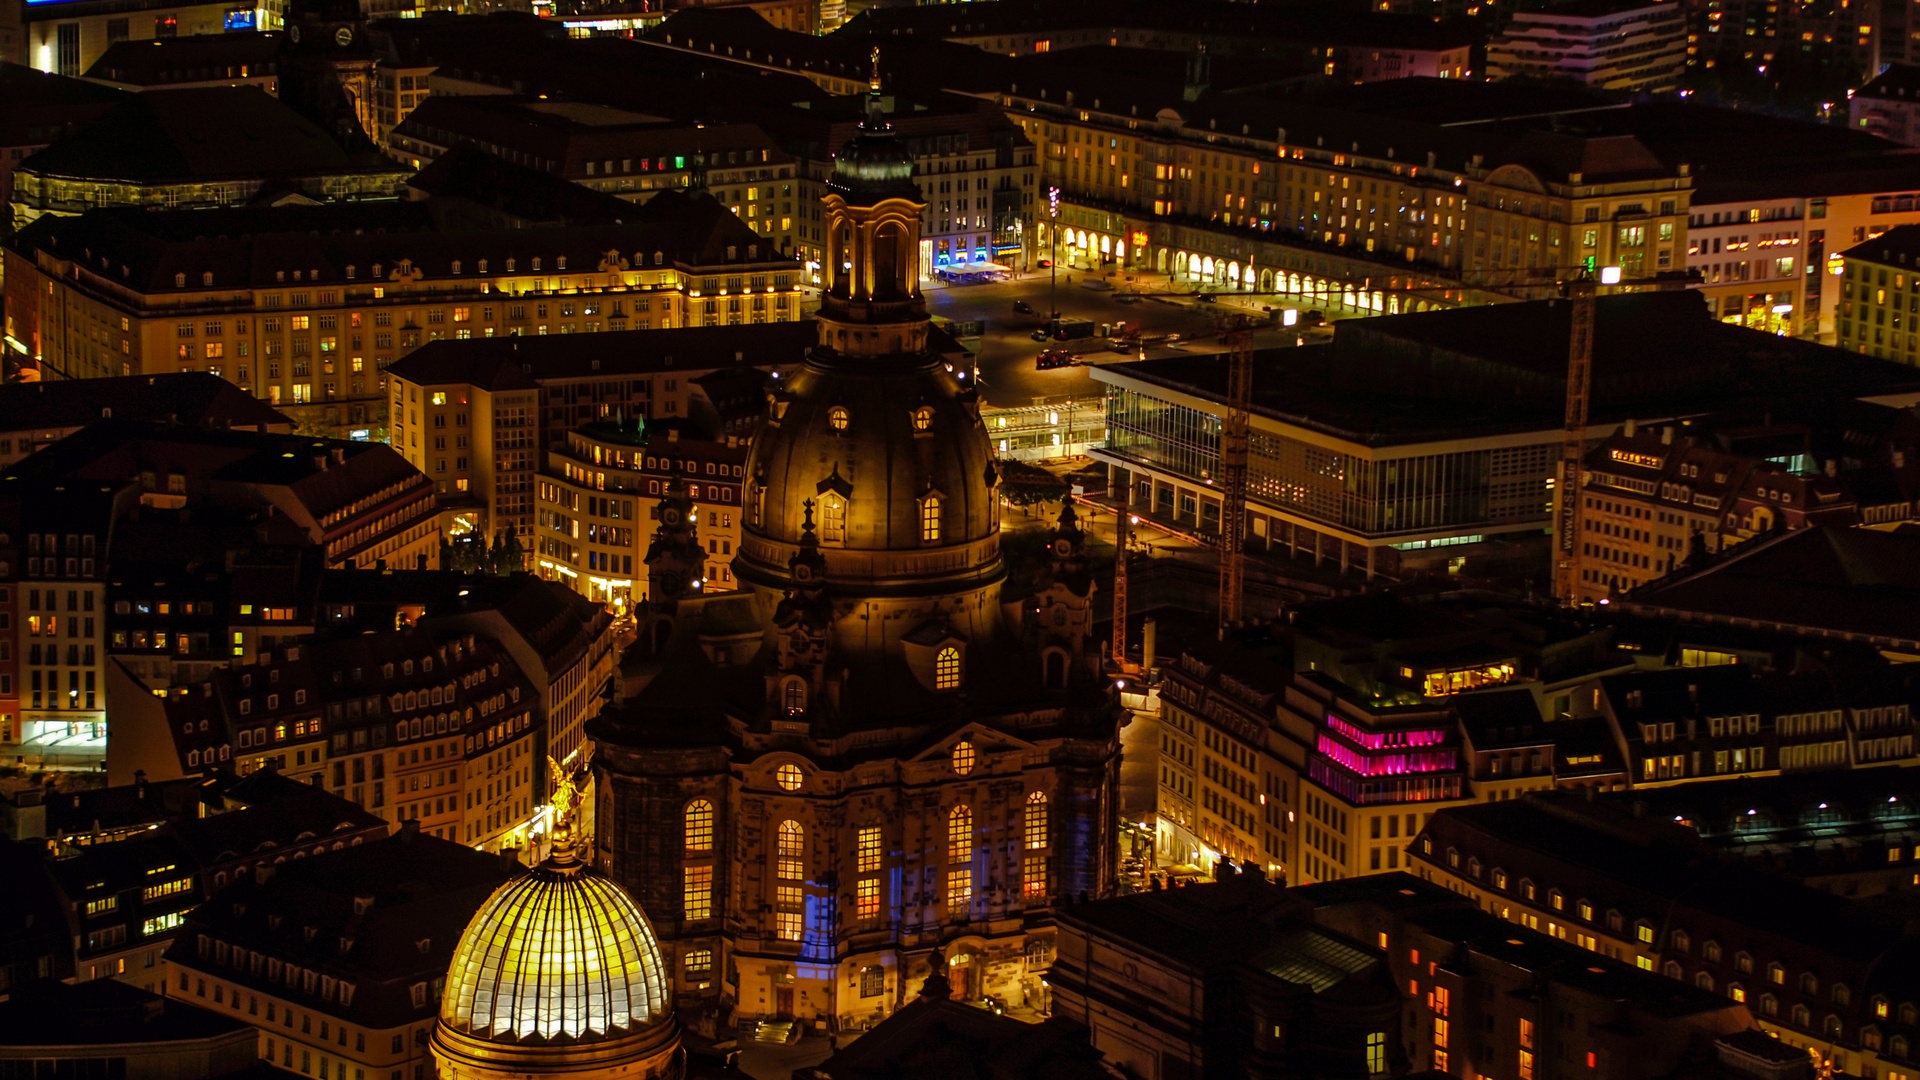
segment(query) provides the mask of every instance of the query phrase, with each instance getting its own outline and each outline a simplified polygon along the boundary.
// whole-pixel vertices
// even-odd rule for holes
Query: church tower
[[[1092,588],[1077,522],[1063,514],[1046,589],[1044,626],[1025,624],[1036,598],[1010,596],[1000,542],[998,475],[974,390],[930,351],[917,259],[923,203],[912,158],[890,130],[876,77],[860,132],[838,151],[825,203],[828,278],[814,346],[773,389],[746,463],[742,531],[733,570],[743,590],[681,597],[676,618],[700,633],[675,633],[641,688],[593,719],[599,863],[657,920],[683,1023],[708,1035],[754,1017],[818,1022],[837,1032],[867,1027],[910,999],[933,970],[945,970],[953,996],[1045,1006],[1043,973],[1053,958],[1052,907],[1066,896],[1103,895],[1116,885],[1120,696],[1088,656]]]

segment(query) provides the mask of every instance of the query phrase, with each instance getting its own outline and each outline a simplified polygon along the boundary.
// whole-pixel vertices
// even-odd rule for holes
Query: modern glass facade
[[[1292,512],[1305,518],[1367,534],[1382,535],[1488,525],[1548,522],[1552,500],[1549,487],[1557,443],[1548,441],[1522,446],[1376,458],[1347,454],[1274,433],[1255,431],[1249,437],[1248,493],[1253,502]],[[1205,484],[1217,474],[1221,417],[1170,402],[1136,390],[1110,385],[1107,391],[1108,449],[1116,454]]]

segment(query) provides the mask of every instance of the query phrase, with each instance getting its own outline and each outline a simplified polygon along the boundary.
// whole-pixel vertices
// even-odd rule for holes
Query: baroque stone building
[[[769,392],[768,412],[747,460],[736,592],[704,594],[695,573],[698,518],[682,485],[663,500],[641,633],[624,669],[623,698],[593,721],[598,863],[652,914],[671,967],[680,1016],[692,1027],[759,1018],[817,1021],[837,1030],[866,1026],[910,1000],[938,959],[951,967],[954,996],[1025,1003],[1046,993],[1038,975],[1051,960],[1056,898],[1109,892],[1115,879],[1119,701],[1090,638],[1093,589],[1072,512],[1063,512],[1051,559],[1033,590],[1011,590],[1001,553],[997,479],[975,393],[930,352],[915,255],[922,211],[909,157],[880,114],[877,79],[867,122],[838,156],[825,207],[830,282],[818,321],[819,339],[799,369]]]

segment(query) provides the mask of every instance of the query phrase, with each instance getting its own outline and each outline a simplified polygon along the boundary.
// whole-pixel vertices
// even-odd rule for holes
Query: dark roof
[[[261,77],[274,74],[284,35],[278,32],[227,33],[113,42],[84,75],[88,79],[146,87],[178,83]]]
[[[58,836],[158,823],[194,813],[200,803],[197,778],[154,783],[142,783],[72,791],[49,789],[44,798],[47,835]]]
[[[43,72],[18,64],[0,63],[0,146],[13,147],[50,143],[63,135],[68,125],[88,121],[127,99],[127,93],[82,80]]]
[[[219,181],[228,179],[401,171],[396,164],[356,160],[327,133],[263,90],[249,86],[168,90],[135,94],[69,137],[25,159],[18,168],[38,175],[151,183]]]
[[[507,337],[429,342],[390,366],[392,375],[420,385],[464,383],[495,391],[530,387],[547,380],[714,370],[742,366],[771,369],[793,367],[804,360],[807,349],[818,341],[818,330],[811,320],[728,326],[609,332],[588,335]]]
[[[48,1047],[52,1056],[59,1056],[57,1048],[79,1046],[95,1048],[134,1043],[201,1043],[252,1030],[243,1017],[224,1015],[169,999],[113,979],[95,979],[72,984],[49,980],[13,985],[11,998],[0,1004],[0,1046],[18,1049]],[[181,1045],[172,1051],[184,1055],[194,1051]]]
[[[1511,432],[1556,430],[1563,425],[1570,305],[1562,299],[1341,321],[1330,345],[1260,351],[1254,356],[1254,412],[1374,446]],[[1920,389],[1920,372],[1894,362],[1724,324],[1710,317],[1698,291],[1680,290],[1601,297],[1596,306],[1591,423],[1616,423],[1632,418],[1700,415],[1767,399],[1850,398]],[[1228,358],[1222,354],[1095,365],[1100,369],[1220,402],[1226,394]]]
[[[367,1028],[391,1028],[412,1022],[431,1021],[439,1004],[431,999],[416,1007],[410,999],[409,984],[443,978],[465,925],[491,893],[518,869],[498,857],[456,843],[404,830],[392,837],[277,865],[265,880],[243,876],[212,902],[195,909],[167,954],[170,962],[205,970],[213,961],[197,957],[197,935],[205,934],[357,985],[350,1005],[315,1003],[336,1016]],[[274,985],[264,975],[235,970],[224,975],[266,990]]]
[[[206,291],[208,273],[214,288],[281,288],[289,271],[302,272],[310,283],[336,286],[381,266],[386,274],[405,261],[436,279],[462,273],[480,276],[482,261],[497,275],[514,259],[523,274],[540,258],[547,268],[592,273],[612,251],[624,260],[654,266],[656,254],[684,269],[767,272],[797,267],[709,195],[667,191],[632,209],[623,223],[524,229],[505,225],[465,226],[438,213],[432,201],[163,211],[131,207],[97,208],[77,217],[44,216],[20,232],[11,243],[24,254],[39,250],[81,263],[140,292]]]
[[[377,830],[384,834],[384,820],[343,797],[286,777],[274,769],[260,770],[226,786],[223,799],[227,809],[208,816],[177,821],[171,829],[200,866],[207,867],[246,857],[266,847],[292,847],[309,839],[335,834],[345,836]]]
[[[1890,266],[1910,266],[1920,270],[1920,225],[1902,225],[1847,249],[1842,253],[1846,258]]]
[[[1615,602],[1629,612],[1683,616],[1695,619],[1740,620],[1797,633],[1898,641],[1908,648],[1920,647],[1920,535],[1847,528],[1814,527],[1761,537],[1738,546],[1701,569],[1671,575]]]
[[[237,430],[171,426],[116,418],[100,420],[14,464],[3,476],[30,482],[55,482],[71,478],[93,481],[135,482],[144,471],[181,470],[191,481],[284,489],[317,522],[334,510],[393,485],[421,477],[417,470],[386,444]]]
[[[407,182],[412,192],[445,200],[464,200],[518,222],[557,225],[615,224],[639,217],[634,203],[580,185],[545,171],[510,162],[470,144],[462,144],[444,153]]]
[[[907,1075],[929,1080],[1025,1080],[1036,1077],[1063,1080],[1110,1080],[1114,1075],[1083,1033],[1065,1025],[1031,1024],[945,997],[944,988],[931,997],[924,992],[816,1067],[795,1071],[796,1076],[809,1075],[857,1080],[893,1080]]]
[[[915,34],[956,38],[1080,29],[1157,30],[1180,34],[1206,34],[1217,51],[1245,50],[1254,42],[1284,42],[1325,46],[1407,47],[1439,49],[1473,45],[1479,36],[1471,26],[1441,22],[1422,16],[1382,14],[1345,5],[1308,3],[1271,7],[1212,2],[1192,2],[1170,7],[1140,0],[1044,0],[1030,3],[1002,0],[967,4],[964,8],[870,7],[849,24],[848,32],[881,35]]]
[[[249,428],[290,432],[292,420],[224,378],[200,371],[152,375],[0,384],[0,431],[54,430],[82,426],[106,417],[196,426]]]
[[[1853,99],[1867,98],[1920,99],[1920,65],[1895,63],[1886,66],[1882,71],[1854,92]]]
[[[1450,700],[1474,749],[1485,750],[1553,744],[1556,726],[1543,721],[1534,691],[1526,686],[1505,689],[1457,695]]]

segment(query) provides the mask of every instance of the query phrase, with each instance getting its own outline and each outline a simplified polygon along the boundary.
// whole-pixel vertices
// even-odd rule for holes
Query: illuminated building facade
[[[623,701],[593,721],[598,862],[654,913],[688,1026],[709,1027],[721,1017],[816,1020],[838,1031],[869,1025],[906,1003],[936,964],[948,967],[955,997],[1043,1005],[1052,913],[1062,896],[1109,892],[1117,874],[1118,699],[1090,639],[1092,587],[1078,524],[1063,513],[1044,583],[1017,605],[1004,596],[997,477],[975,394],[934,352],[916,265],[922,211],[912,156],[889,129],[875,79],[865,128],[839,152],[825,210],[830,281],[810,354],[762,400],[766,413],[745,463],[744,526],[732,570],[744,589],[708,595],[690,581],[705,553],[683,494],[664,505],[647,566],[651,578],[640,643],[623,667]]]
[[[282,29],[286,20],[285,0],[243,0],[233,2],[170,4],[152,0],[136,0],[132,4],[110,0],[56,0],[29,4],[27,8],[27,64],[41,71],[77,77],[85,73],[116,41],[144,41],[237,31]]]
[[[1162,860],[1208,865],[1219,857],[1263,866],[1266,872],[1294,883],[1334,880],[1400,867],[1400,849],[1434,809],[1474,798],[1463,757],[1459,718],[1445,702],[1397,704],[1364,697],[1318,672],[1275,676],[1271,660],[1237,646],[1187,650],[1176,664],[1162,668],[1162,758],[1187,762],[1187,769],[1163,772],[1159,797],[1174,810],[1162,813],[1159,843]]]
[[[1641,3],[1636,0],[1617,0],[1611,3],[1592,3],[1571,9],[1516,13],[1487,46],[1488,77],[1495,79],[1519,77],[1568,79],[1607,90],[1661,92],[1675,89],[1686,62],[1687,11],[1678,5]]]
[[[118,210],[42,224],[18,235],[6,253],[9,335],[37,362],[69,377],[196,371],[215,373],[314,427],[393,444],[439,483],[457,475],[437,467],[442,449],[455,459],[463,433],[419,422],[420,403],[406,401],[404,415],[390,412],[386,367],[412,350],[435,341],[797,320],[797,263],[772,251],[713,200],[678,194],[636,211],[636,222],[547,229],[441,228],[427,203],[168,213]]]
[[[590,338],[532,337],[430,343],[390,368],[396,407],[407,410],[404,424],[396,425],[396,448],[437,483],[447,533],[495,537],[511,527],[529,550],[544,513],[546,541],[558,541],[565,521],[567,550],[547,553],[548,566],[530,568],[587,592],[593,576],[604,580],[597,597],[609,600],[608,581],[644,582],[642,566],[615,576],[595,569],[599,558],[634,555],[628,544],[644,549],[649,507],[672,466],[661,466],[660,442],[675,448],[665,457],[699,473],[701,503],[721,516],[707,523],[715,543],[736,537],[741,506],[741,448],[761,415],[760,372],[789,367],[815,335],[812,325],[789,319],[712,329],[611,333]],[[723,297],[719,302],[745,307],[798,301],[797,285],[787,274],[783,292]],[[635,498],[633,522],[598,503],[609,483]],[[600,543],[601,527],[631,532],[618,543]],[[654,452],[635,457],[635,439],[643,436]],[[593,564],[585,556],[590,528]]]

